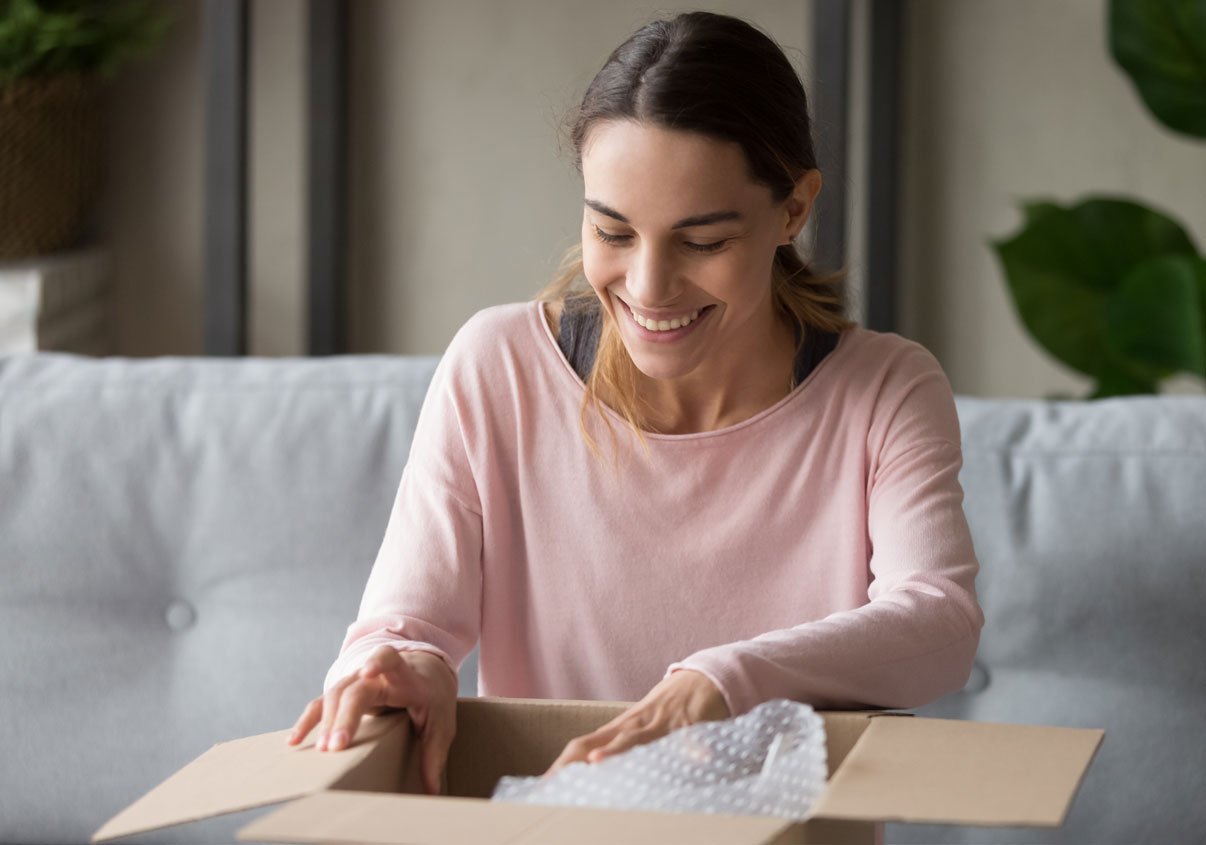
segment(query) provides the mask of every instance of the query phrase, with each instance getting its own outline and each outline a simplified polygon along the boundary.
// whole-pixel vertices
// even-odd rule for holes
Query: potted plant
[[[1167,214],[1124,197],[1095,196],[1068,207],[1044,199],[1023,202],[1024,224],[1019,233],[992,243],[1003,268],[1018,315],[1035,340],[1061,362],[1093,378],[1097,384],[1090,398],[1158,392],[1160,381],[1180,371],[1206,377],[1206,261],[1183,226]],[[1160,123],[1179,133],[1201,139],[1206,133],[1206,0],[1109,0],[1109,39],[1113,59],[1131,78],[1143,102]]]
[[[169,20],[160,8],[147,0],[0,0],[0,259],[33,256],[71,245],[77,237],[100,187],[102,155],[101,84],[130,59],[146,53],[160,42]]]

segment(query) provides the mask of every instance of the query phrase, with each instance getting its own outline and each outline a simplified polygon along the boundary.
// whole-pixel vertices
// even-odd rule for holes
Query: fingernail
[[[325,732],[324,733],[320,733],[316,741],[315,746],[317,750],[322,751],[326,749],[327,736]]]
[[[338,750],[344,747],[347,741],[347,735],[345,731],[341,730],[336,730],[331,736],[328,743],[328,750]]]

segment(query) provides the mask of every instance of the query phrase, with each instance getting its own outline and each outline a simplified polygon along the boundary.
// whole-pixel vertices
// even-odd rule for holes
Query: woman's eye
[[[626,244],[632,239],[632,235],[623,235],[611,234],[592,224],[592,228],[595,236],[602,243],[615,246]],[[694,252],[701,253],[708,253],[715,252],[724,247],[729,239],[723,239],[709,243],[683,242],[684,247]]]
[[[703,253],[714,252],[719,250],[727,243],[727,239],[707,243],[684,242],[684,245],[690,250]]]
[[[605,244],[616,245],[623,243],[629,240],[631,236],[625,235],[613,235],[602,230],[597,226],[593,226],[593,228],[596,238]]]

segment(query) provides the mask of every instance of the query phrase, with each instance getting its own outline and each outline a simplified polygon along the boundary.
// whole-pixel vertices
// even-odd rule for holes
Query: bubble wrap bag
[[[769,701],[734,719],[698,723],[675,731],[662,738],[592,764],[578,762],[564,767],[551,777],[502,777],[493,794],[494,801],[702,813],[774,816],[799,820],[805,818],[825,785],[827,774],[826,742],[823,721],[810,706],[782,699]]]

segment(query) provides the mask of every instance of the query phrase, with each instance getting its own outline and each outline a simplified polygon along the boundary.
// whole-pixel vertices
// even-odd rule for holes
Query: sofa
[[[435,358],[359,356],[312,359],[94,359],[38,352],[0,359],[0,843],[83,843],[108,818],[217,741],[285,728],[316,693],[356,608],[383,530]],[[1106,737],[1064,827],[1057,830],[887,826],[887,842],[1116,842],[1201,840],[1206,826],[1206,613],[1206,397],[1147,397],[1088,403],[961,399],[966,507],[983,570],[978,584],[987,619],[977,663],[967,688],[922,710],[929,716],[1106,728]],[[261,809],[134,837],[128,842],[225,843]],[[474,695],[477,665],[471,657],[461,669],[461,694]]]

